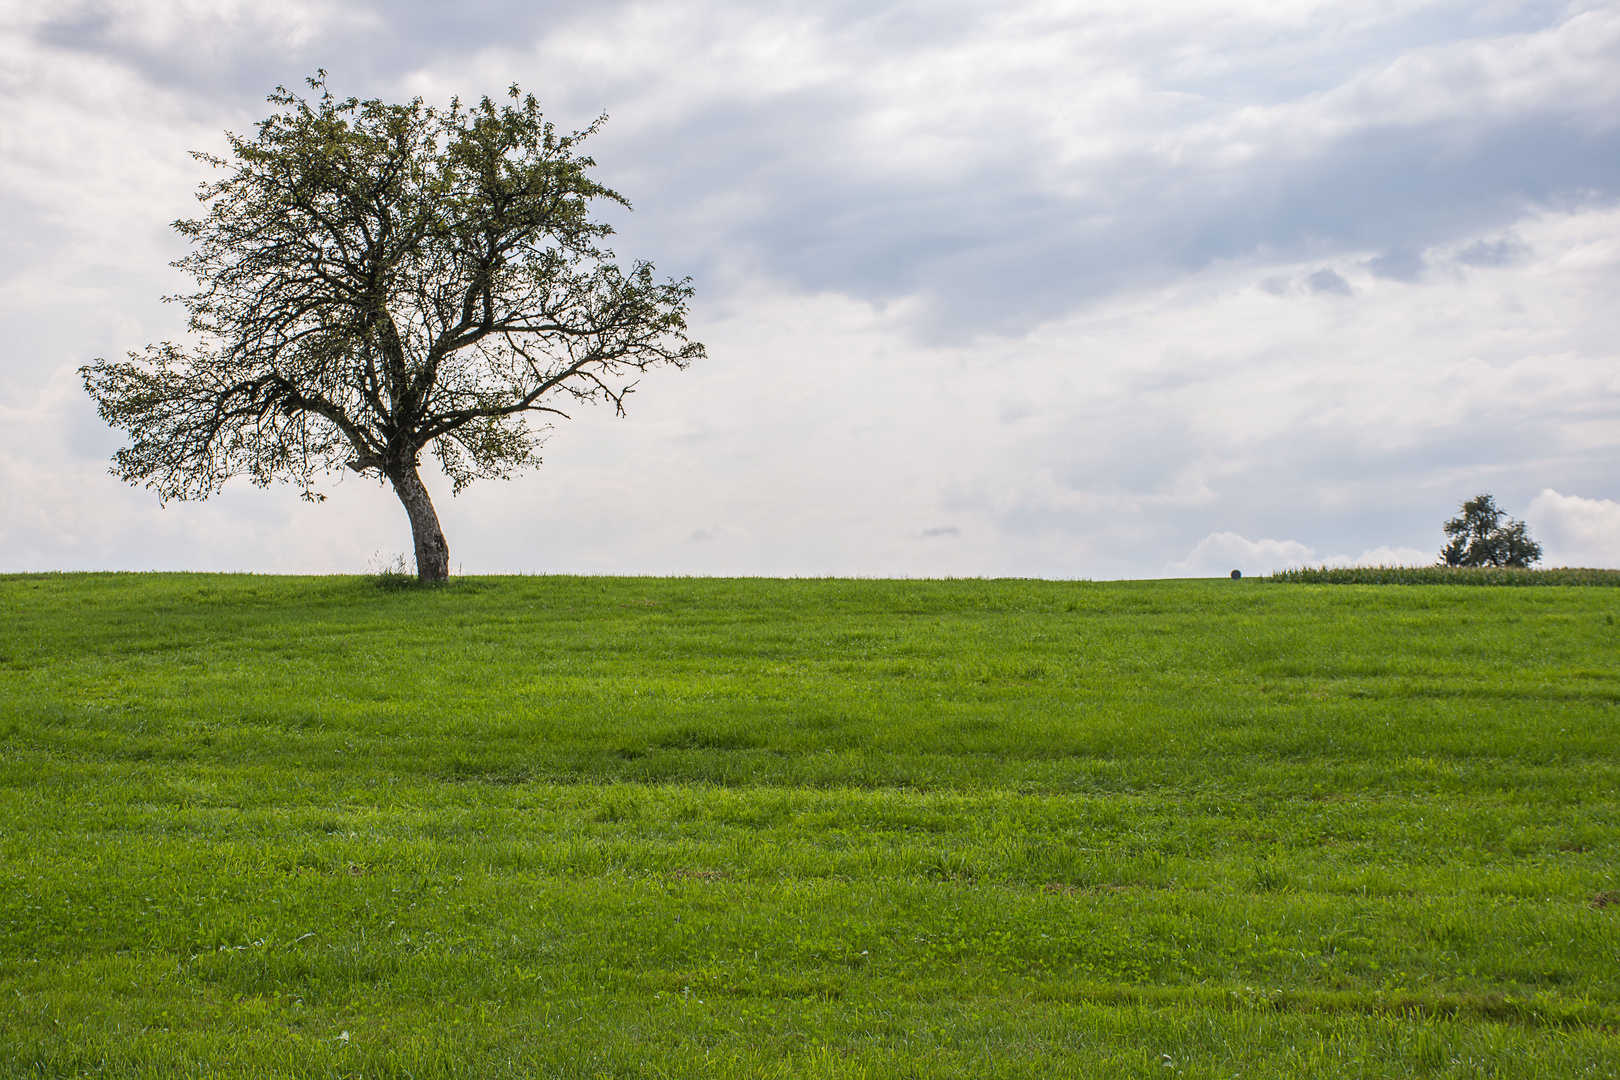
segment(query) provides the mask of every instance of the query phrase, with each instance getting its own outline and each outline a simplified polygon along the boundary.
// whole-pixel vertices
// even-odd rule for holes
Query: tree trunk
[[[415,467],[411,466],[396,475],[390,473],[389,478],[408,515],[412,528],[419,582],[438,582],[448,579],[448,547],[428,492],[421,480]]]

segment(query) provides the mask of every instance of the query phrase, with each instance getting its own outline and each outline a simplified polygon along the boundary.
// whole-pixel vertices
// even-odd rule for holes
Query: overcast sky
[[[558,425],[541,468],[512,482],[484,481],[454,499],[444,478],[428,473],[456,565],[466,573],[535,572],[1143,577],[1262,572],[1307,561],[1432,562],[1445,518],[1482,490],[1531,526],[1553,565],[1620,565],[1620,3],[1233,0],[1084,2],[463,2],[0,1],[0,570],[151,568],[353,573],[411,547],[404,511],[373,481],[332,477],[322,506],[236,480],[211,501],[169,505],[106,474],[120,437],[100,422],[75,373],[79,365],[180,335],[184,312],[159,300],[189,283],[167,264],[187,250],[168,223],[196,212],[194,150],[216,151],[269,112],[265,94],[325,68],[334,92],[393,100],[498,94],[516,80],[566,129],[611,116],[590,151],[636,212],[614,214],[617,252],[697,284],[692,330],[710,359],[645,378],[622,420],[603,412]]]

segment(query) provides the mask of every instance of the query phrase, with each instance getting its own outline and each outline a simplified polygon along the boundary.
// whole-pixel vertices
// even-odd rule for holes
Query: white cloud
[[[1225,576],[1235,569],[1248,576],[1309,565],[1315,561],[1315,550],[1293,540],[1280,541],[1271,539],[1251,541],[1233,532],[1211,533],[1199,541],[1185,559],[1164,565],[1164,575],[1170,577],[1192,577]]]
[[[1330,560],[1328,565],[1343,565],[1369,567],[1408,567],[1432,565],[1438,560],[1435,552],[1403,547],[1393,547],[1385,545],[1365,551],[1357,558],[1339,563]]]
[[[1525,519],[1531,528],[1531,534],[1544,548],[1543,565],[1612,568],[1620,567],[1620,502],[1608,499],[1594,499],[1562,494],[1548,487],[1538,494],[1526,510]]]
[[[1430,553],[1413,548],[1382,546],[1367,550],[1357,557],[1338,556],[1318,557],[1314,549],[1297,541],[1264,539],[1253,542],[1236,533],[1220,532],[1210,534],[1199,541],[1185,559],[1166,564],[1162,573],[1168,577],[1193,577],[1226,576],[1234,569],[1248,576],[1308,566],[1349,567],[1373,567],[1420,566],[1432,564],[1436,558]]]

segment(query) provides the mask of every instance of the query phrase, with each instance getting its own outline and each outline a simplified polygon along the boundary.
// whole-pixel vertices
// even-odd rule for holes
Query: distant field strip
[[[371,579],[190,575],[0,576],[0,1076],[134,1076],[1603,1077],[1620,1073],[1620,594],[1606,588],[1316,586],[1247,580],[1112,583],[526,577],[458,580],[441,589],[381,588]]]
[[[1620,570],[1584,568],[1522,569],[1503,567],[1454,567],[1437,565],[1421,567],[1311,567],[1275,572],[1262,579],[1276,583],[1335,584],[1387,584],[1533,587],[1538,586],[1620,586]]]

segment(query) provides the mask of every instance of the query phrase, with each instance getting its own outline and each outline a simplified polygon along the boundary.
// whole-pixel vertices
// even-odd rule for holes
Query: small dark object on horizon
[[[1235,569],[1231,571],[1230,576],[1232,580],[1236,580],[1241,579],[1242,575],[1240,570]]]

